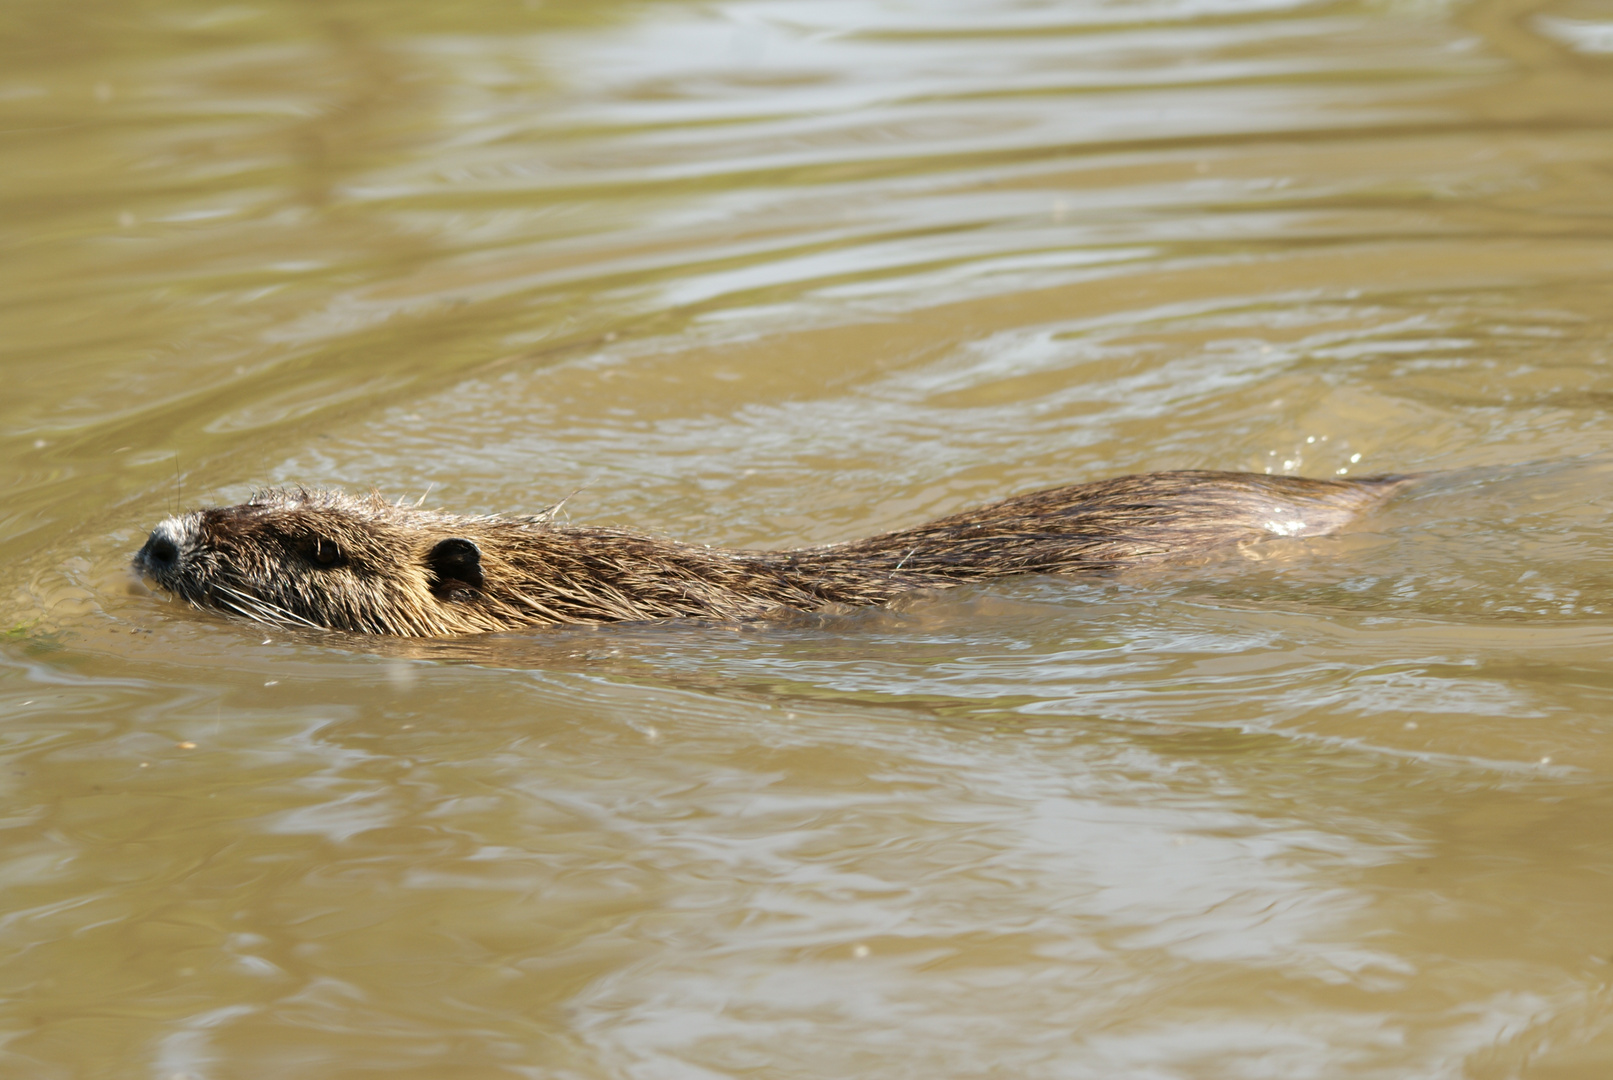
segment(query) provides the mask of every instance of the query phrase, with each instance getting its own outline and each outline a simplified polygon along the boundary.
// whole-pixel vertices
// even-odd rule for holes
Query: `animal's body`
[[[522,627],[687,617],[755,619],[835,605],[880,605],[904,594],[1015,574],[1101,574],[1246,541],[1330,533],[1410,480],[1405,477],[1324,480],[1227,472],[1181,471],[1135,475],[1029,493],[905,529],[844,543],[781,551],[732,550],[680,543],[620,530],[559,524],[548,517],[458,516],[329,491],[269,490],[240,505],[196,511],[160,522],[134,560],[135,569],[193,606],[233,613],[268,624],[423,637],[509,630]]]

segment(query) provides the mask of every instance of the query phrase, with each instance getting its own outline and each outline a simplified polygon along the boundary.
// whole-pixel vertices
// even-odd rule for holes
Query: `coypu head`
[[[329,491],[265,490],[239,506],[199,510],[160,522],[132,564],[160,588],[199,608],[210,608],[266,624],[418,637],[475,633],[563,623],[586,624],[683,616],[745,618],[776,613],[786,607],[818,607],[826,601],[824,589],[799,583],[771,565],[767,555],[685,545],[614,530],[556,525],[547,512],[534,516],[458,516]]]
[[[268,624],[417,636],[489,629],[473,616],[485,580],[480,546],[455,528],[482,521],[387,504],[379,495],[360,500],[334,491],[266,490],[237,506],[200,510],[161,521],[133,560],[134,568],[164,590],[197,607],[217,609]]]

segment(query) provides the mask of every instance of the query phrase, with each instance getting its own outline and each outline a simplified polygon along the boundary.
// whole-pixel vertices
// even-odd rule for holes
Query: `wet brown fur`
[[[1226,472],[1183,471],[1136,475],[1030,493],[905,529],[844,543],[784,551],[733,550],[690,545],[613,529],[562,525],[546,515],[465,517],[327,491],[265,490],[239,506],[201,510],[162,522],[134,560],[136,569],[191,605],[234,613],[268,624],[420,637],[455,635],[561,623],[597,623],[690,616],[749,620],[834,605],[878,605],[915,590],[950,588],[969,581],[1026,573],[1099,574],[1245,541],[1332,532],[1409,480],[1404,477],[1322,480]]]

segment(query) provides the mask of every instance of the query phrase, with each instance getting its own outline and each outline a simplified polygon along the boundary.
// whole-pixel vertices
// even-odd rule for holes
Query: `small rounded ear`
[[[449,581],[459,582],[479,590],[484,584],[480,550],[475,543],[465,538],[454,537],[440,541],[431,548],[426,558],[426,562],[434,578],[433,587],[441,587]]]

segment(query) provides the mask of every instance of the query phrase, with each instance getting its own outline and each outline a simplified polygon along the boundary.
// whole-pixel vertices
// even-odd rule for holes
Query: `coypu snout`
[[[856,541],[786,551],[746,551],[695,546],[618,530],[555,524],[547,515],[465,517],[327,491],[264,490],[238,506],[200,510],[161,522],[134,558],[134,567],[160,587],[197,608],[211,608],[267,624],[407,636],[442,636],[538,626],[686,617],[753,619],[840,605],[878,605],[915,590],[952,588],[969,581],[1026,573],[1101,574],[1236,543],[1330,533],[1410,480],[1409,476],[1324,480],[1228,472],[1183,471],[1136,475],[1030,493],[912,527]]]
[[[181,547],[185,538],[185,529],[180,519],[170,518],[160,523],[151,533],[147,541],[133,559],[133,568],[143,576],[150,578],[167,590],[176,593],[181,562]]]
[[[141,568],[153,573],[170,571],[177,566],[179,558],[179,548],[174,536],[175,530],[165,522],[153,531],[147,542],[136,557],[136,562]]]

